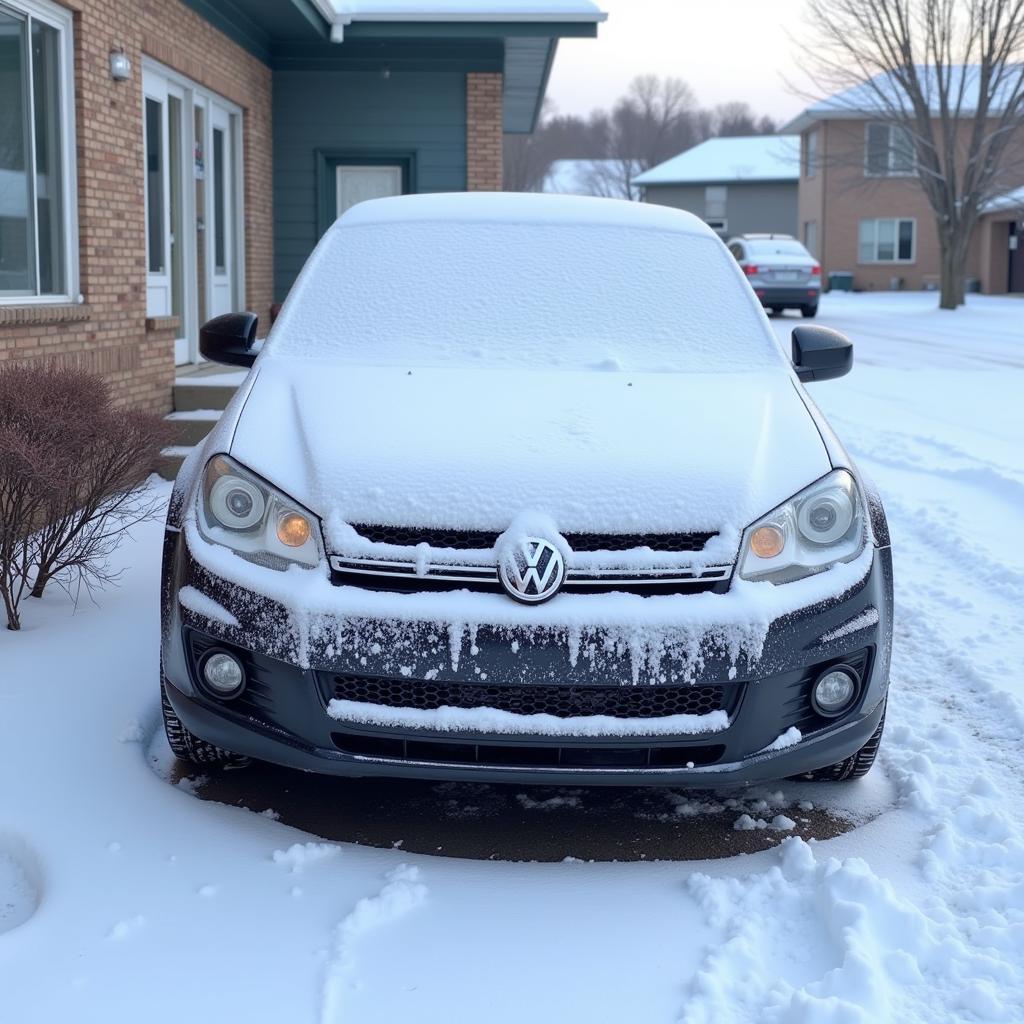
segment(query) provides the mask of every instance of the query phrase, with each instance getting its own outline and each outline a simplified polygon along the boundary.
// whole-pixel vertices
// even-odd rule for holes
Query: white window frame
[[[18,13],[40,21],[60,32],[61,67],[58,76],[60,90],[59,105],[60,116],[62,212],[64,223],[64,279],[67,289],[60,294],[0,296],[0,306],[64,305],[81,301],[79,278],[79,249],[77,203],[77,154],[75,129],[73,13],[47,0],[0,0],[3,5]],[[32,210],[33,230],[38,233],[37,211]],[[33,167],[35,158],[35,131],[32,117]],[[38,274],[38,243],[35,248]]]
[[[912,217],[880,217],[878,218],[863,218],[858,223],[857,250],[857,261],[859,265],[908,265],[916,263],[917,233],[917,219]],[[878,245],[878,223],[888,221],[895,225],[894,236],[894,258],[890,260],[877,259]],[[862,258],[860,247],[862,226],[866,223],[872,223],[874,227],[874,248],[875,258],[867,260]],[[898,257],[899,245],[899,225],[907,221],[912,225],[911,246],[911,258],[902,258]]]
[[[893,144],[893,131],[907,131],[902,126],[883,121],[869,121],[865,124],[864,135],[864,173],[865,177],[882,179],[887,178],[913,178],[918,176],[916,165],[908,170],[898,170],[892,168],[894,155],[898,150]],[[887,168],[884,172],[872,171],[869,164],[870,145],[869,143],[871,127],[882,127],[888,129]]]

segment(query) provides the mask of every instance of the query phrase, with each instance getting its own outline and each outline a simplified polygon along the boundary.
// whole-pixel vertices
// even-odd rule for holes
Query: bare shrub
[[[83,584],[90,592],[114,580],[108,559],[132,525],[152,517],[160,503],[141,486],[169,437],[167,424],[155,414],[114,408],[108,384],[98,375],[52,365],[0,366],[0,583],[9,629],[20,629],[19,604],[27,592],[39,598],[53,580],[77,597]]]

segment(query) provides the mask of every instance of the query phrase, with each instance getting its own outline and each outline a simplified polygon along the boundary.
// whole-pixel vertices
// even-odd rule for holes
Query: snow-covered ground
[[[74,613],[57,592],[25,609],[25,631],[0,638],[0,1022],[78,1021],[416,1022],[423,1024],[557,1022],[806,1022],[1024,1020],[1024,781],[1024,544],[1024,300],[972,297],[963,312],[939,313],[932,295],[826,296],[819,321],[847,331],[857,346],[858,366],[850,376],[811,391],[886,498],[896,555],[897,623],[889,720],[878,776],[838,788],[835,802],[855,807],[891,790],[890,809],[840,837],[817,843],[788,838],[779,848],[740,858],[688,863],[500,863],[449,859],[319,841],[262,814],[202,801],[152,771],[151,756],[166,767],[166,750],[157,730],[157,589],[160,527],[151,523],[118,556],[129,569],[122,586]],[[772,321],[783,339],[797,320]],[[678,814],[692,814],[692,803],[677,798]],[[800,799],[801,786],[788,783],[786,797]]]

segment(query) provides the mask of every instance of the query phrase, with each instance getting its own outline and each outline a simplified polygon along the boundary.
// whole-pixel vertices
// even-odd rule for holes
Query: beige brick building
[[[872,115],[826,101],[803,112],[785,129],[800,134],[800,173],[798,193],[798,219],[800,239],[820,259],[825,280],[830,272],[850,273],[856,289],[877,290],[938,288],[940,272],[940,253],[935,218],[916,176],[911,145],[900,137],[899,129]],[[1004,195],[986,206],[986,212],[974,234],[968,258],[967,285],[990,294],[1024,291],[1024,158],[1024,133],[1006,163]]]
[[[354,201],[395,192],[501,189],[503,131],[530,131],[535,123],[558,37],[596,35],[600,12],[579,0],[555,0],[548,15],[532,18],[483,3],[448,16],[439,11],[396,16],[373,0],[347,4],[341,16],[329,0],[41,0],[0,0],[0,361],[52,359],[104,373],[123,402],[168,411],[176,369],[196,362],[199,324],[212,315],[248,307],[266,321],[327,224]]]

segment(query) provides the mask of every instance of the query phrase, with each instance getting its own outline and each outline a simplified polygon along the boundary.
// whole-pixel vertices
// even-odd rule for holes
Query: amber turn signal
[[[758,557],[767,559],[775,557],[781,553],[784,547],[785,541],[784,533],[779,527],[772,525],[766,525],[755,530],[750,538],[750,547],[753,553]]]
[[[303,516],[294,512],[290,512],[283,515],[279,520],[277,530],[278,539],[285,545],[291,547],[300,547],[309,540],[311,533],[311,528],[308,520]]]

